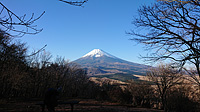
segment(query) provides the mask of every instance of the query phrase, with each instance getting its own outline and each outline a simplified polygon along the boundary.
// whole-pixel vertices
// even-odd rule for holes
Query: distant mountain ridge
[[[95,49],[80,58],[74,61],[74,62],[79,64],[85,69],[86,69],[89,76],[109,75],[120,74],[120,76],[123,75],[134,75],[132,74],[139,75],[145,75],[146,71],[149,66],[141,64],[131,62],[127,61],[124,60],[116,57],[100,49]]]

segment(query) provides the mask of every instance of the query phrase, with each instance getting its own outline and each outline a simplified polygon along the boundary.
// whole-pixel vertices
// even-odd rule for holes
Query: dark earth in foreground
[[[133,107],[130,105],[125,105],[117,103],[105,102],[98,101],[90,99],[76,99],[81,102],[80,103],[75,105],[74,108],[74,112],[164,112],[161,110],[157,110],[153,109]],[[41,110],[40,106],[36,105],[34,105],[40,101],[38,100],[26,101],[4,100],[0,100],[0,112],[41,112]],[[70,105],[58,105],[56,108],[56,112],[71,112],[71,108]],[[47,112],[47,109],[45,109],[45,112]]]

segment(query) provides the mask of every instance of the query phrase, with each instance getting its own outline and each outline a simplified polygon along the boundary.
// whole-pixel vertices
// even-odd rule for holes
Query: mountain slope
[[[75,62],[79,64],[84,68],[87,70],[88,75],[95,75],[93,76],[102,75],[108,75],[121,74],[128,75],[132,74],[141,75],[145,75],[146,71],[148,67],[148,66],[136,63],[134,63],[127,61],[124,60],[116,57],[102,50],[98,49],[94,49],[94,50],[90,52],[82,57],[74,61]]]

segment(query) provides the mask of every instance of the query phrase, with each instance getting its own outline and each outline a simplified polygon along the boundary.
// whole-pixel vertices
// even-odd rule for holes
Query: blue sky
[[[1,0],[2,3],[18,15],[27,14],[28,19],[32,13],[35,13],[35,17],[39,16],[43,11],[47,12],[37,21],[35,23],[38,29],[43,28],[42,32],[36,35],[26,35],[21,38],[22,41],[27,43],[30,51],[39,49],[47,44],[46,51],[49,51],[54,57],[61,56],[72,61],[79,58],[94,49],[101,49],[117,57],[121,58],[125,60],[134,62],[139,63],[145,63],[138,58],[140,54],[145,55],[144,49],[142,45],[138,45],[132,41],[129,40],[131,36],[124,33],[136,28],[131,24],[134,17],[137,17],[137,9],[143,4],[149,5],[156,0],[89,0],[83,7],[79,7],[73,6],[60,2],[57,0]]]

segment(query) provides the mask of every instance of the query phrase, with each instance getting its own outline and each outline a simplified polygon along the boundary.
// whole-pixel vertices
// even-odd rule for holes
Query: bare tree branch
[[[89,0],[85,0],[77,1],[78,0],[73,1],[59,0],[60,1],[71,5],[78,6],[84,6],[82,5],[88,1]]]
[[[25,13],[23,16],[19,16],[8,8],[1,2],[0,3],[0,25],[2,26],[1,30],[4,30],[6,32],[11,32],[9,33],[13,35],[11,36],[18,36],[20,37],[26,34],[36,34],[40,33],[43,29],[42,28],[40,29],[37,28],[37,25],[34,25],[35,21],[36,21],[42,17],[44,15],[45,11],[41,13],[38,17],[37,16],[36,18],[34,13],[32,13],[31,17],[27,18],[27,16]],[[82,5],[88,1],[89,0],[76,0],[72,1],[66,0],[59,0],[59,1],[75,6],[84,6]]]
[[[34,25],[34,22],[41,18],[44,14],[45,12],[45,10],[42,14],[35,18],[34,16],[34,12],[32,15],[29,19],[26,19],[26,14],[22,16],[21,17],[17,15],[6,7],[3,3],[0,2],[0,10],[1,8],[0,17],[0,25],[4,27],[3,28],[2,30],[4,30],[6,32],[13,32],[11,33],[15,32],[15,35],[13,36],[22,36],[26,34],[36,34],[42,31],[44,29],[37,29],[37,25]]]

